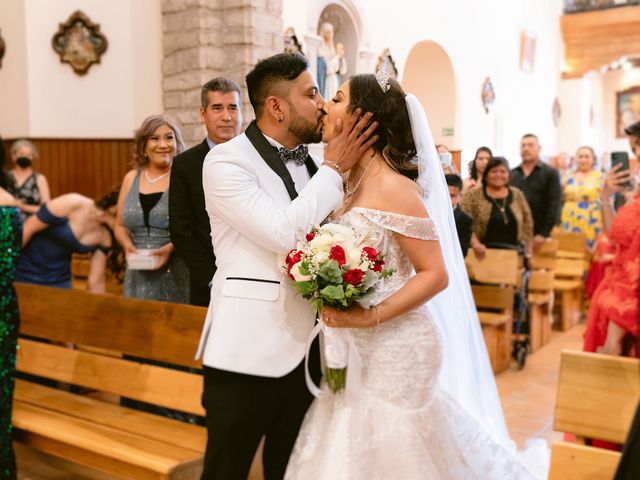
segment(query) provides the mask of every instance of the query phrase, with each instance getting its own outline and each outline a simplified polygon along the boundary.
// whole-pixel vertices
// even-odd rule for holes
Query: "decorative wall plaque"
[[[101,55],[107,50],[107,39],[100,31],[100,26],[94,23],[82,12],[78,10],[71,15],[65,23],[59,24],[59,29],[52,39],[52,44],[55,51],[60,55],[60,59],[62,63],[69,63],[77,75],[82,75],[86,74],[91,65],[95,63],[100,63]]]
[[[0,33],[0,68],[2,65],[2,60],[4,56],[6,47],[5,42],[1,35],[1,30]]]

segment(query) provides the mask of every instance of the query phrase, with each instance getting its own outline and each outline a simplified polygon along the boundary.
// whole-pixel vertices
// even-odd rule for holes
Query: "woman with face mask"
[[[7,190],[15,197],[17,206],[21,211],[24,218],[37,212],[41,204],[51,200],[49,186],[46,178],[43,174],[35,172],[32,165],[34,160],[39,157],[38,150],[30,141],[22,139],[16,141],[12,144],[10,152],[14,164],[14,168],[8,172],[9,186]]]

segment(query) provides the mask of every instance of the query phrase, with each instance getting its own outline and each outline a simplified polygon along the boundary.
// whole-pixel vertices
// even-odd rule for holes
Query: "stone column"
[[[164,57],[162,62],[163,82],[163,99],[165,111],[176,118],[182,127],[186,144],[193,145],[200,142],[206,133],[198,115],[200,88],[205,82],[217,76],[226,76],[238,82],[243,89],[243,109],[245,124],[253,118],[244,83],[244,77],[257,61],[273,54],[283,51],[282,18],[282,0],[162,0],[163,39]]]

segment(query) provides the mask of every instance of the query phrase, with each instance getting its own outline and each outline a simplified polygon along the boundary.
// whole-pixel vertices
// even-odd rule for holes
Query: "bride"
[[[286,479],[403,479],[533,479],[537,476],[518,459],[507,433],[457,239],[449,197],[424,111],[415,97],[404,93],[398,82],[383,75],[364,74],[351,77],[325,107],[323,137],[329,139],[338,120],[351,116],[357,107],[374,113],[379,139],[350,172],[343,208],[334,214],[333,221],[353,228],[368,243],[384,253],[387,266],[397,271],[382,283],[365,305],[344,310],[324,307],[322,321],[328,326],[348,329],[357,347],[362,366],[359,390],[352,392],[348,380],[346,393],[333,394],[325,387],[307,413],[288,466]]]

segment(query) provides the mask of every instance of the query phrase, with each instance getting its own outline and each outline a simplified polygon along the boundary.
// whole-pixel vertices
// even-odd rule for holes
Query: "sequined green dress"
[[[18,208],[12,207],[0,206],[0,479],[16,479],[16,468],[12,445],[12,426],[11,419],[13,392],[15,376],[16,354],[19,324],[18,305],[13,283],[14,272],[20,250],[22,226],[21,217]]]

